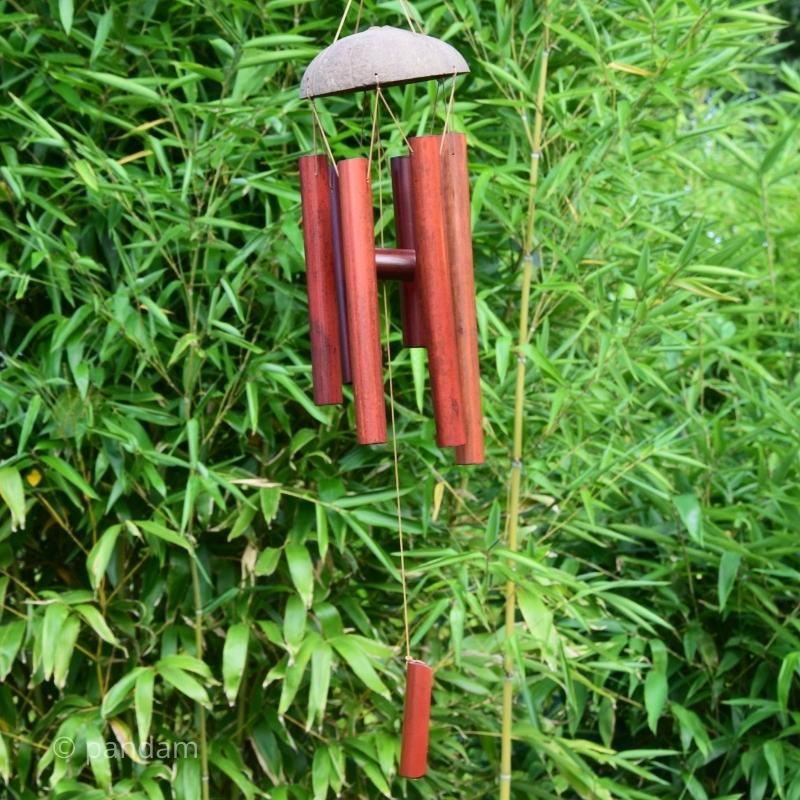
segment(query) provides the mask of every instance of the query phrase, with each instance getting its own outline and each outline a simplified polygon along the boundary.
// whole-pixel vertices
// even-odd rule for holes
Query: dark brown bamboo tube
[[[417,262],[416,270],[423,310],[438,444],[442,446],[459,446],[466,444],[456,344],[456,331],[453,310],[451,279],[448,263],[443,199],[441,189],[440,136],[422,136],[411,139],[412,203]]]
[[[314,402],[319,405],[342,403],[342,378],[339,337],[339,323],[336,302],[336,285],[334,272],[328,161],[325,155],[301,156],[299,162],[309,321]]]
[[[442,192],[444,200],[444,215],[446,224],[448,257],[453,293],[453,306],[456,330],[456,342],[466,438],[466,443],[456,448],[456,463],[461,464],[482,464],[484,459],[478,343],[476,315],[466,137],[463,133],[447,133],[444,138],[444,147],[442,153]]]
[[[378,278],[388,280],[412,281],[414,279],[416,262],[416,254],[414,250],[385,248],[376,248],[376,263]]]
[[[338,177],[335,165],[329,165],[329,178],[331,190],[331,220],[337,307],[339,323],[339,336],[343,383],[352,384],[352,376],[350,363],[346,307],[344,270],[341,237],[341,221],[339,203]]]
[[[432,670],[426,663],[416,660],[409,660],[407,664],[405,700],[399,773],[401,777],[413,779],[422,777],[426,774],[427,762],[432,682]]]
[[[396,238],[397,248],[415,249],[411,184],[411,165],[409,156],[399,156],[391,159],[391,167]],[[401,319],[403,334],[403,343],[405,347],[425,347],[424,319],[419,291],[419,281],[415,278],[411,283],[403,285],[401,292]]]
[[[386,443],[387,438],[378,314],[377,276],[375,254],[372,196],[367,158],[355,158],[339,162],[339,194],[349,343],[355,405],[357,439],[360,444]]]

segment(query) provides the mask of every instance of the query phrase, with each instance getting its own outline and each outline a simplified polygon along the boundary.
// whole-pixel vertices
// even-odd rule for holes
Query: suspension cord
[[[343,26],[352,5],[352,0],[347,0],[346,6],[340,19],[334,39],[334,43],[339,39]]]
[[[316,107],[316,103],[314,99],[311,99],[311,107],[315,123],[319,130],[329,158],[338,177],[338,168],[328,140],[323,127]],[[316,136],[315,138],[315,151],[316,149]]]
[[[376,88],[377,95],[383,103],[385,107],[390,115],[407,147],[411,150],[411,147],[404,131],[400,123],[388,102],[379,85]]]
[[[401,499],[395,415],[395,405],[393,389],[392,358],[391,360],[389,309],[387,288],[384,284],[383,293],[389,388],[390,400],[390,418],[392,437],[392,443],[398,532],[400,559],[400,571],[402,594],[404,631],[406,661],[411,660],[411,649],[407,589],[407,579],[405,567],[405,555],[401,508]]]
[[[396,428],[395,406],[390,338],[391,334],[388,292],[384,283],[383,293],[384,317],[390,403],[390,414],[396,509],[400,558],[400,573],[402,596],[405,654],[406,661],[411,660],[411,650],[409,616],[407,583],[401,501],[401,496]],[[378,84],[374,104],[370,148],[369,163],[371,169],[373,148],[377,147],[378,183],[378,209],[380,229],[380,245],[384,247],[384,231],[382,223],[383,216],[382,163],[386,154],[380,143],[378,120],[381,99],[388,106]]]

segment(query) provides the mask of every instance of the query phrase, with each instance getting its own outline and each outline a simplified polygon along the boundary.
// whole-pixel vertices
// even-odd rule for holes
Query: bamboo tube
[[[412,205],[417,261],[417,279],[420,289],[429,357],[429,365],[438,445],[443,446],[457,446],[466,444],[456,346],[456,331],[453,310],[451,280],[448,266],[442,193],[440,155],[441,136],[421,136],[410,139],[411,149]]]
[[[355,403],[357,440],[361,445],[387,442],[387,432],[378,315],[377,279],[375,256],[372,196],[367,158],[355,158],[339,162],[339,192],[349,345]]]
[[[415,779],[425,776],[427,763],[432,682],[432,670],[426,663],[416,660],[407,660],[406,687],[399,775],[404,778]]]
[[[329,168],[329,177],[331,192],[331,218],[337,310],[339,323],[339,335],[342,370],[343,384],[352,384],[352,378],[349,349],[343,257],[341,238],[341,218],[340,214],[338,176],[335,166],[331,164]]]
[[[458,363],[466,438],[465,444],[456,448],[456,464],[481,464],[484,460],[484,446],[482,424],[480,379],[473,265],[466,137],[463,133],[449,133],[444,135],[444,147],[442,153],[442,189],[446,227],[448,259],[452,285]]]
[[[409,156],[399,156],[391,159],[391,168],[397,248],[415,250],[411,184],[411,165]],[[403,343],[405,347],[425,347],[424,322],[421,299],[419,293],[419,283],[416,279],[401,288],[401,319],[403,334]]]
[[[314,400],[317,405],[342,403],[342,377],[339,336],[339,323],[337,311],[330,206],[330,191],[327,156],[322,155],[300,157],[299,162],[307,288]]]

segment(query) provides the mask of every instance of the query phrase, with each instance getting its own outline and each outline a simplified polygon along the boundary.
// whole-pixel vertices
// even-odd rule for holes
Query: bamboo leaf
[[[55,666],[55,658],[60,645],[60,636],[64,625],[69,615],[69,609],[65,604],[55,603],[48,606],[45,612],[42,630],[42,668],[46,681],[52,677]]]
[[[134,688],[134,704],[139,742],[143,744],[148,741],[150,731],[154,698],[154,688],[155,670],[151,668],[146,668],[137,673]]]
[[[5,739],[0,735],[0,776],[7,785],[11,779],[11,763],[9,751]]]
[[[103,86],[109,86],[119,90],[124,93],[137,96],[152,102],[160,102],[161,98],[158,93],[140,81],[124,77],[107,72],[101,72],[84,69],[77,69],[76,72],[85,76],[95,81]]]
[[[644,692],[648,726],[652,732],[656,733],[658,721],[662,714],[666,705],[668,692],[667,667],[667,653],[664,644],[659,640],[651,640],[650,644],[653,657],[652,666],[646,677]]]
[[[71,465],[59,457],[53,456],[41,456],[41,461],[70,483],[80,490],[83,495],[92,499],[99,499],[98,496],[92,488]]]
[[[59,0],[58,7],[60,20],[65,33],[69,36],[72,26],[74,11],[73,0]]]
[[[114,635],[103,616],[100,613],[97,608],[88,604],[79,604],[75,606],[75,610],[83,617],[85,621],[103,641],[116,646],[121,647],[120,643]]]
[[[100,733],[99,729],[94,725],[88,725],[86,731],[86,740],[87,754],[93,775],[98,785],[105,790],[109,791],[111,787],[111,767],[108,755],[105,739]]]
[[[388,699],[390,694],[388,689],[378,676],[364,652],[353,637],[344,635],[330,639],[330,645],[334,648],[363,683],[370,689]]]
[[[726,552],[721,556],[718,577],[718,593],[720,609],[724,610],[737,577],[739,568],[741,561],[741,554],[734,552]]]
[[[90,63],[94,62],[100,54],[104,46],[113,25],[113,6],[110,6],[100,17],[97,24],[90,57]]]
[[[119,535],[122,529],[122,525],[113,525],[104,532],[90,552],[86,561],[87,568],[93,588],[96,590],[100,584],[106,571]]]
[[[165,681],[180,692],[201,705],[210,709],[210,702],[205,688],[194,678],[186,672],[177,668],[163,665],[158,668],[158,672]]]
[[[17,620],[0,626],[0,679],[5,680],[12,668],[18,652],[21,646],[25,633],[25,622]]]
[[[306,608],[310,608],[313,601],[314,587],[314,580],[313,565],[307,549],[303,544],[287,543],[284,551],[293,583]]]
[[[673,502],[684,525],[691,539],[701,545],[703,544],[703,527],[702,510],[699,502],[697,498],[694,494],[684,494],[673,498]]]
[[[244,675],[249,641],[249,626],[243,622],[230,627],[227,633],[223,650],[223,659],[222,663],[224,691],[230,706],[234,705]]]
[[[104,696],[101,707],[101,712],[104,718],[117,715],[120,711],[123,704],[127,702],[128,696],[133,689],[140,675],[148,669],[140,666],[127,673],[114,684]]]
[[[24,529],[26,514],[24,491],[22,480],[19,471],[13,467],[2,467],[0,471],[0,495],[11,513],[11,530]]]
[[[163,525],[147,520],[142,520],[135,522],[136,526],[162,540],[180,547],[192,553],[192,547],[190,542],[181,534],[168,528]]]

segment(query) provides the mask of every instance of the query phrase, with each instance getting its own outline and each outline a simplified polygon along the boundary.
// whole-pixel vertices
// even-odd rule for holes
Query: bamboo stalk
[[[543,48],[536,99],[529,182],[527,224],[524,243],[523,268],[520,296],[520,313],[518,335],[512,456],[507,514],[507,548],[513,552],[517,550],[517,533],[518,529],[523,447],[525,384],[526,369],[524,351],[529,339],[529,303],[534,261],[534,223],[536,212],[536,191],[538,186],[543,120],[543,113],[549,52],[549,31],[546,4],[544,5]],[[500,800],[510,800],[511,791],[514,660],[509,643],[514,634],[516,606],[516,588],[514,580],[509,579],[506,587],[504,674],[502,716],[500,787]]]
[[[202,611],[202,600],[199,574],[196,561],[196,554],[191,554],[191,574],[195,615],[195,636],[196,656],[199,660],[203,660],[204,648],[204,623]],[[197,707],[200,746],[199,750],[201,766],[201,786],[202,800],[210,800],[210,779],[208,761],[208,746],[205,708],[198,702]]]

